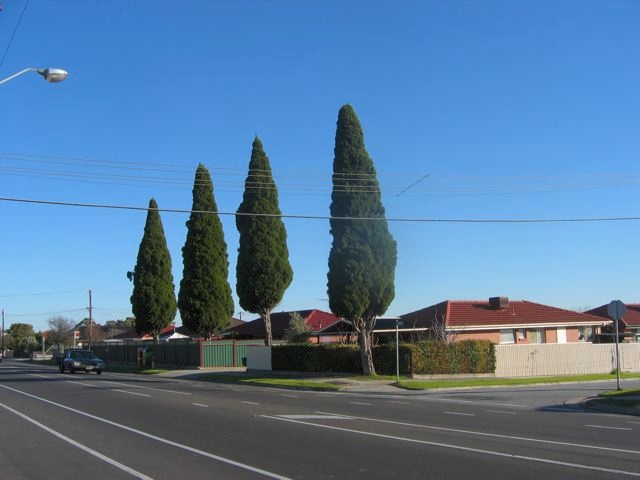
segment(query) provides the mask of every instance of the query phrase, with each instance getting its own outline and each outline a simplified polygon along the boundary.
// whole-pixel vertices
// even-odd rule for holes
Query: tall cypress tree
[[[135,317],[135,327],[137,332],[151,332],[156,340],[157,340],[162,329],[170,325],[176,314],[176,303],[170,255],[156,201],[152,198],[149,204],[144,233],[139,248],[136,265],[132,275],[133,285],[133,292],[131,296],[132,311]]]
[[[329,309],[336,315],[351,321],[357,331],[363,371],[367,375],[375,374],[371,349],[372,333],[376,317],[384,313],[395,296],[394,278],[397,259],[396,243],[389,231],[374,165],[365,148],[362,128],[353,108],[347,104],[340,109],[338,117],[335,144],[333,170],[333,184],[330,227],[333,238],[329,259],[328,284]]]
[[[228,279],[228,265],[227,246],[225,241],[221,222],[217,213],[217,208],[213,192],[213,185],[208,169],[201,163],[197,169],[194,182],[192,212],[187,223],[187,235],[185,244],[182,250],[184,267],[178,299],[178,304],[183,325],[197,332],[205,338],[209,338],[229,325],[233,311],[233,300]]]
[[[237,280],[236,289],[241,307],[250,312],[258,314],[265,324],[265,345],[272,345],[272,336],[270,314],[273,308],[281,301],[285,291],[292,281],[293,274],[288,258],[288,251],[286,241],[286,231],[278,204],[278,195],[268,158],[263,149],[262,142],[256,136],[252,147],[252,151],[243,199],[238,209],[236,217],[236,225],[240,235],[237,264]]]

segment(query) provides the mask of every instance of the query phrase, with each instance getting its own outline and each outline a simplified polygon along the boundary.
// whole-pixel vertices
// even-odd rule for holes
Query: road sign
[[[622,318],[626,311],[626,306],[622,301],[618,300],[613,300],[607,307],[607,312],[610,318],[616,321]]]

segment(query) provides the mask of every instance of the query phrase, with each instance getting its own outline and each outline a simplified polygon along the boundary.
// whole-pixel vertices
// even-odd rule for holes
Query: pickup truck
[[[89,372],[94,371],[99,375],[103,372],[105,364],[103,360],[96,356],[94,352],[90,350],[74,349],[70,349],[65,352],[64,356],[59,361],[59,367],[60,373],[64,373],[66,370],[72,373],[79,371]]]

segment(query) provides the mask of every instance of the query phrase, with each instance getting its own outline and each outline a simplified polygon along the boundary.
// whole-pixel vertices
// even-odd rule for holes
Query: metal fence
[[[150,366],[151,361],[157,366],[198,367],[231,367],[246,366],[247,346],[264,344],[259,340],[219,340],[209,341],[185,339],[166,342],[133,341],[121,343],[102,342],[92,345],[92,350],[105,361],[116,363]]]
[[[496,345],[496,358],[497,362],[495,376],[500,377],[567,375],[610,373],[616,369],[615,354],[615,344],[569,343],[565,344],[500,345]],[[620,346],[620,370],[624,372],[640,372],[640,343],[624,343]]]

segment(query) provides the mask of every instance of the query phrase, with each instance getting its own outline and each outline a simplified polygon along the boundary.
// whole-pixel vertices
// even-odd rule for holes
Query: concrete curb
[[[590,410],[603,412],[615,414],[619,414],[636,416],[640,416],[640,409],[623,407],[618,407],[618,406],[602,404],[597,400],[603,400],[598,397],[590,397],[583,400],[582,405],[586,410]]]

